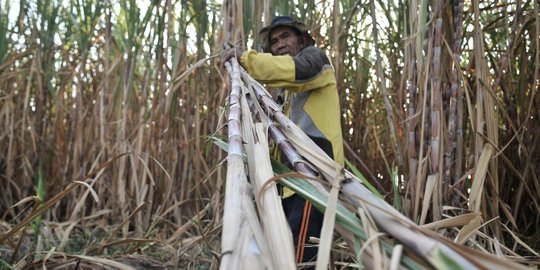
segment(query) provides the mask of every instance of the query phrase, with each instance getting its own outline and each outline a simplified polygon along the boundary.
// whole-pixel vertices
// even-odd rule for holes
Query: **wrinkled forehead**
[[[298,30],[292,27],[286,26],[278,26],[271,30],[269,36],[270,40],[278,36],[287,31],[292,33],[298,36],[300,33]]]

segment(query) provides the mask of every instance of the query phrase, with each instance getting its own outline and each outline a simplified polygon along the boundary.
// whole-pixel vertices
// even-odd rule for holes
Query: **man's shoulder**
[[[324,51],[321,49],[312,45],[309,45],[301,50],[300,53],[305,54],[323,54],[325,55]]]
[[[320,62],[322,64],[329,64],[329,59],[325,52],[321,49],[317,47],[311,45],[306,47],[299,52],[297,56],[304,59],[311,59],[310,61]]]

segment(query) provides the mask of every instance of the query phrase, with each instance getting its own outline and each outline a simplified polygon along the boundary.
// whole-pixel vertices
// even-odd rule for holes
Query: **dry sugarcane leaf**
[[[384,236],[384,233],[379,232],[376,227],[370,214],[366,210],[365,212],[365,207],[360,207],[356,210],[362,221],[363,226],[369,237],[365,242],[360,251],[358,256],[362,256],[365,251],[370,250],[372,259],[372,264],[369,268],[378,269],[384,269],[385,267],[387,257],[384,254],[380,249],[379,240],[380,237]]]
[[[479,214],[475,217],[467,224],[461,229],[456,238],[456,242],[462,244],[476,231],[482,226],[481,217]]]
[[[393,251],[389,267],[388,269],[391,270],[395,270],[399,269],[400,263],[401,258],[403,250],[403,245],[399,244],[398,244],[394,247]]]
[[[419,224],[421,225],[424,224],[429,208],[429,203],[432,198],[437,181],[437,175],[429,175],[427,179],[426,184],[424,195],[420,220]]]
[[[99,198],[95,190],[93,189],[91,185],[83,181],[72,181],[75,183],[81,184],[87,187],[90,192],[96,203],[99,203]]]
[[[274,264],[278,269],[296,269],[293,246],[292,235],[282,208],[281,199],[277,193],[277,189],[274,182],[268,189],[261,189],[268,178],[273,177],[273,172],[269,156],[265,127],[259,123],[255,126],[257,141],[253,146],[254,156],[250,166],[256,167],[255,173],[251,183],[255,183],[257,191],[263,193],[256,196],[260,198],[259,212],[268,244],[271,251]]]
[[[39,206],[41,204],[41,200],[36,196],[29,196],[22,199],[13,205],[8,208],[11,209],[12,209],[27,202],[31,201],[35,202],[36,206]]]
[[[79,223],[75,221],[73,222],[71,222],[67,228],[63,231],[61,240],[59,244],[58,245],[58,249],[61,250],[62,250],[69,240],[69,236],[74,227]]]
[[[113,267],[122,270],[136,270],[133,267],[117,262],[113,260],[97,257],[88,256],[82,255],[69,255],[86,261],[87,261],[96,263]]]
[[[473,181],[469,198],[469,210],[476,212],[480,212],[481,197],[483,193],[483,188],[485,180],[487,170],[490,159],[493,151],[493,147],[489,144],[485,144],[481,155],[477,163]]]
[[[481,251],[473,249],[469,247],[462,245],[456,243],[451,240],[431,231],[425,231],[424,233],[428,234],[433,238],[447,245],[462,256],[482,269],[517,269],[524,270],[529,269],[524,266],[507,259],[494,256],[494,255]]]
[[[463,226],[470,223],[473,219],[480,216],[480,214],[478,213],[469,213],[457,216],[448,218],[443,220],[436,221],[428,224],[421,225],[420,227],[424,229],[433,230],[435,231],[441,229],[445,228],[458,227]]]
[[[317,259],[316,270],[322,270],[327,269],[330,257],[331,248],[333,236],[338,198],[340,186],[340,182],[342,170],[336,170],[335,176],[332,180],[332,186],[330,192],[326,209],[324,213],[324,218],[321,232],[321,236],[318,250]]]
[[[528,245],[526,244],[512,231],[503,223],[502,224],[502,225],[511,235],[517,243],[518,243],[529,251],[533,254],[538,258],[540,258],[540,254]]]
[[[253,210],[254,211],[249,211],[246,220],[251,231],[249,233],[249,240],[248,245],[243,245],[243,253],[248,252],[251,254],[245,256],[248,257],[255,255],[258,257],[257,259],[261,265],[263,265],[264,269],[270,269],[273,267],[273,263],[271,255],[265,238],[264,233],[259,221],[257,213]],[[253,202],[251,198],[249,198],[249,207],[254,207]],[[248,199],[248,197],[244,197],[244,201]],[[252,269],[248,267],[244,269]]]
[[[82,195],[73,209],[73,210],[70,216],[70,220],[75,221],[76,217],[80,216],[79,215],[80,210],[82,209],[86,202],[87,195],[91,192],[95,192],[93,188],[89,188]],[[92,187],[97,180],[102,174],[102,173],[106,170],[102,169],[95,175],[90,183],[89,182],[90,187]],[[95,162],[92,166],[93,169],[96,165]],[[91,194],[93,195],[95,201],[95,199],[97,195]]]
[[[43,259],[42,267],[45,269],[46,269],[46,265],[45,267],[47,261],[50,257],[55,252],[56,248],[57,247],[53,247],[52,249],[47,252]]]
[[[192,227],[196,225],[197,221],[201,220],[201,218],[204,214],[208,212],[208,210],[211,206],[211,204],[207,204],[204,209],[201,210],[189,220],[176,229],[172,236],[167,239],[166,241],[167,243],[171,243],[177,240],[178,239],[186,232]],[[178,207],[176,206],[184,202],[179,202],[179,203],[172,205]],[[169,209],[164,212],[165,215],[169,211]]]

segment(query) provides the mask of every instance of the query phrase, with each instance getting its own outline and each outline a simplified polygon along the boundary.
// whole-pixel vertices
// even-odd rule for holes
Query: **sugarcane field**
[[[0,0],[0,251],[0,269],[218,269],[222,270],[285,269],[540,269],[540,1],[420,0],[392,1],[358,0],[125,0]]]

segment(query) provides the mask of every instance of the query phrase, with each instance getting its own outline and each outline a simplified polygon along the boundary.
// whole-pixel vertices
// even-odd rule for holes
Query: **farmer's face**
[[[270,50],[273,55],[287,55],[294,56],[304,47],[304,43],[302,38],[291,28],[286,26],[279,26],[271,31],[270,36]]]

